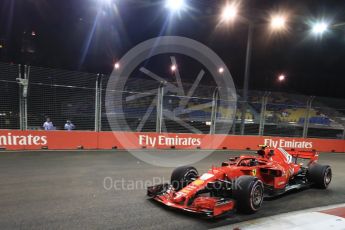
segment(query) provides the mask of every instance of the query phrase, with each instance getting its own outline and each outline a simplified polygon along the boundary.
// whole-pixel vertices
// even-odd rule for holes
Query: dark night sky
[[[8,50],[4,61],[19,63],[23,62],[20,51],[24,31],[36,31],[35,39],[37,52],[32,65],[104,73],[110,73],[115,61],[137,44],[147,39],[162,35],[176,35],[189,37],[205,44],[214,50],[227,64],[238,88],[242,87],[243,82],[247,26],[239,20],[233,25],[223,25],[217,28],[218,16],[225,1],[217,0],[189,0],[190,9],[169,20],[168,10],[163,8],[164,2],[160,0],[115,0],[117,7],[100,6],[99,0],[1,0],[0,7],[0,38],[6,38]],[[345,22],[345,0],[310,0],[306,1],[288,0],[283,1],[275,0],[242,0],[241,16],[254,20],[258,25],[255,30],[251,74],[250,89],[263,90],[267,89],[321,96],[345,97],[345,26],[336,26],[320,40],[310,36],[307,22],[313,18],[323,17],[332,20],[332,26]],[[289,29],[286,33],[269,36],[266,19],[271,11],[283,11],[289,13]],[[278,86],[275,81],[276,76],[281,73],[287,74],[288,80],[284,85]],[[84,60],[83,53],[94,24],[95,30]]]

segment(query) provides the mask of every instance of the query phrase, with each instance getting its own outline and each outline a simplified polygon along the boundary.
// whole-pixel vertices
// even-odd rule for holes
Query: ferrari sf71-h
[[[305,188],[312,186],[325,189],[329,186],[332,178],[332,171],[330,166],[317,164],[318,153],[310,151],[288,151],[281,148],[273,149],[263,146],[259,149],[256,155],[244,155],[230,159],[222,163],[221,167],[213,167],[207,172],[199,176],[198,171],[193,167],[189,166],[185,166],[177,168],[172,172],[170,184],[163,184],[152,186],[147,189],[147,195],[153,199],[167,206],[178,209],[194,213],[204,214],[209,217],[216,217],[229,211],[236,210],[245,213],[252,213],[258,211],[262,204],[264,197],[272,197],[280,195],[291,190]]]

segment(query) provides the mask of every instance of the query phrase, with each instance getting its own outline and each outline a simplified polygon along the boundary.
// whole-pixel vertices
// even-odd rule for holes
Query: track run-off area
[[[106,229],[206,229],[219,227],[252,219],[316,207],[345,203],[345,153],[321,153],[319,163],[331,165],[333,172],[333,179],[330,186],[327,190],[311,189],[290,193],[273,200],[265,200],[260,211],[252,215],[243,215],[235,213],[219,219],[209,220],[164,208],[146,197],[146,186],[155,183],[168,182],[173,169],[155,166],[142,162],[126,151],[113,150],[115,151],[54,151],[0,152],[0,229],[7,229]],[[205,159],[193,165],[202,173],[206,171],[214,165],[219,165],[230,157],[249,152],[237,151],[216,151]],[[183,151],[171,150],[160,150],[154,154],[183,154]]]

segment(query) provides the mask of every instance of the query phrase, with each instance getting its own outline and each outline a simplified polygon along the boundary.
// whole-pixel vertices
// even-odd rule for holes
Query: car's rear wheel
[[[190,183],[198,177],[198,172],[194,167],[190,166],[184,166],[176,168],[172,173],[171,178],[171,183],[177,192],[178,191],[189,184]]]
[[[332,172],[331,167],[327,165],[323,165],[317,164],[315,163],[310,166],[308,170],[308,178],[315,186],[319,188],[326,189],[329,185],[331,183],[332,177]]]
[[[234,197],[236,201],[237,210],[244,213],[253,213],[259,210],[262,204],[264,195],[264,189],[262,181],[261,182],[258,178],[251,176],[246,175],[238,178],[235,183],[234,193]]]

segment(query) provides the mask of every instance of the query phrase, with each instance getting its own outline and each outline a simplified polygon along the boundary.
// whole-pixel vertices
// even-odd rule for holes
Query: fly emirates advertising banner
[[[170,137],[163,135],[154,136],[146,135],[139,135],[138,142],[139,146],[148,146],[154,148],[158,146],[163,146],[167,147],[176,146],[182,146],[186,147],[191,146],[200,147],[202,142],[202,138],[194,137],[180,137],[177,135],[174,137]]]
[[[304,138],[265,137],[259,136],[242,136],[220,135],[192,134],[185,134],[163,133],[165,134],[151,133],[121,132],[91,132],[74,131],[70,132],[66,131],[30,131],[0,130],[0,148],[8,150],[42,149],[42,148],[54,150],[82,149],[169,149],[173,148],[178,149],[224,149],[243,150],[247,149],[254,150],[258,149],[257,145],[264,144],[274,148],[280,148],[302,150],[313,150],[325,152],[345,152],[345,140],[339,140]]]
[[[22,146],[44,146],[48,144],[47,137],[48,136],[42,135],[35,135],[28,133],[29,134],[23,133],[16,133],[8,132],[5,134],[1,133],[3,134],[0,137],[0,145],[1,147]]]

